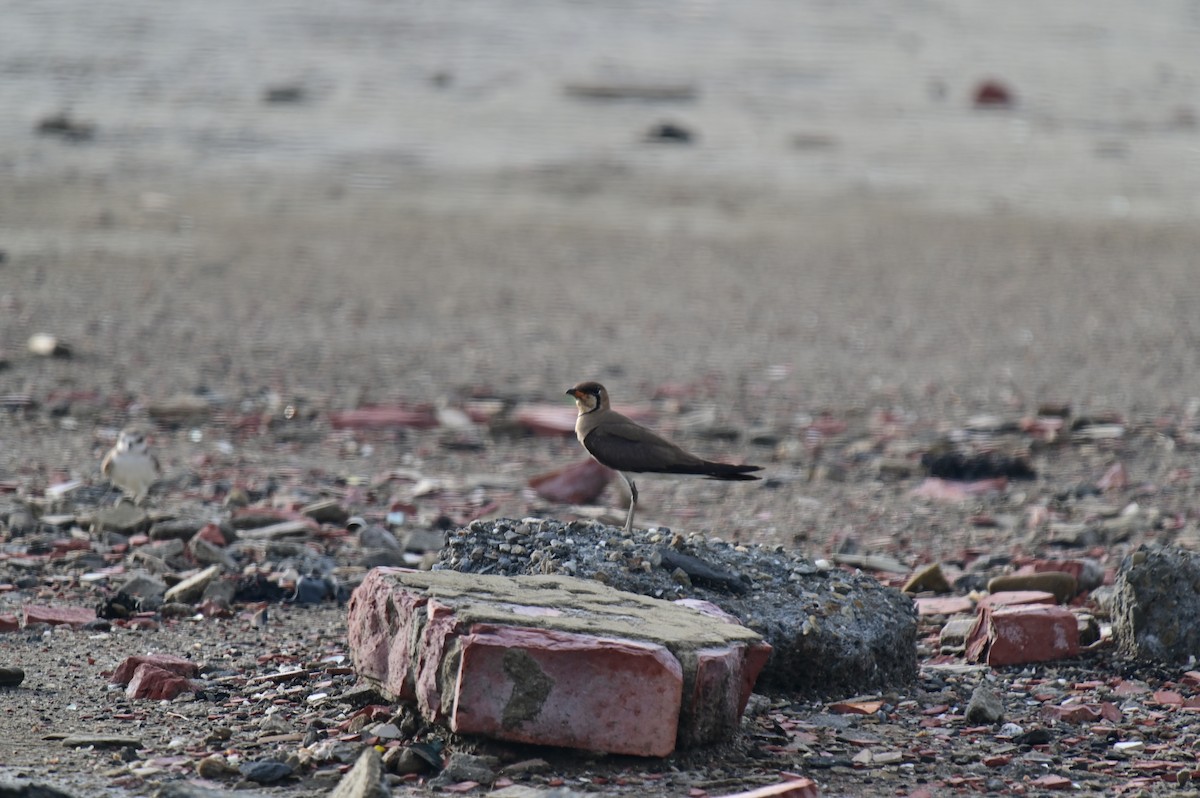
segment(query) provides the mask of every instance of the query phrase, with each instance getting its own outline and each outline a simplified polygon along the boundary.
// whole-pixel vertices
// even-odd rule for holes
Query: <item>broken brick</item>
[[[990,612],[987,623],[987,636],[988,640],[987,663],[992,666],[1020,664],[1053,660],[1074,656],[1079,653],[1078,626],[1074,613],[1057,606],[1027,605],[995,609]]]
[[[710,743],[729,736],[737,727],[754,682],[771,648],[749,629],[685,607],[615,590],[591,581],[555,576],[503,577],[381,568],[371,571],[350,600],[349,638],[356,671],[390,697],[415,702],[427,720],[447,723],[453,730],[523,742],[664,757],[677,747]]]
[[[38,605],[25,605],[23,609],[24,621],[25,626],[38,623],[45,623],[53,625],[68,625],[74,628],[79,628],[97,619],[94,609],[85,607],[53,607]]]
[[[110,680],[112,684],[129,684],[138,668],[145,663],[160,669],[185,677],[195,677],[199,672],[199,666],[194,662],[181,657],[167,654],[154,654],[150,655],[138,655],[127,657],[115,670]]]
[[[776,784],[762,787],[748,791],[718,796],[718,798],[819,798],[820,792],[815,782],[807,778],[795,778]]]
[[[594,501],[603,491],[611,480],[615,472],[592,459],[587,459],[532,478],[528,483],[541,498],[551,501],[574,504],[584,504]]]
[[[136,669],[126,688],[126,696],[132,699],[171,700],[183,693],[193,691],[193,686],[189,680],[173,672],[149,663],[142,663]]]
[[[978,601],[977,609],[994,609],[1022,605],[1031,605],[1044,604],[1053,605],[1057,603],[1054,594],[1046,591],[1038,590],[1018,590],[994,593],[985,596]]]

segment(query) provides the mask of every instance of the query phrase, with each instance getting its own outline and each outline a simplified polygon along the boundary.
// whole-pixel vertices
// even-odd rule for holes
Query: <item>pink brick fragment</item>
[[[682,695],[682,670],[677,660],[661,645],[545,630],[477,624],[460,641],[460,662],[453,707],[448,708],[452,730],[530,743],[556,745],[644,756],[666,756],[674,750]]]
[[[1058,606],[1028,605],[997,609],[990,612],[988,627],[988,641],[987,663],[992,666],[1020,664],[1055,660],[1074,656],[1079,653],[1079,641],[1078,624],[1074,615],[1070,610]]]
[[[5,614],[0,616],[0,633],[7,633],[19,631],[20,627],[20,621],[15,615]]]
[[[815,782],[807,778],[798,778],[773,785],[770,785],[744,792],[719,796],[719,798],[819,798],[820,793]]]
[[[584,504],[592,502],[601,494],[613,477],[614,472],[589,457],[588,459],[532,478],[529,483],[538,496],[549,501],[576,504]]]
[[[151,655],[138,655],[127,657],[115,670],[110,681],[114,684],[129,684],[138,668],[144,664],[149,664],[157,668],[185,677],[192,677],[197,675],[200,667],[193,661],[177,656],[166,654],[153,654]]]
[[[136,669],[126,689],[126,696],[133,699],[170,700],[185,692],[190,692],[194,688],[189,680],[173,672],[149,663],[142,663]]]
[[[1029,590],[1027,591],[1007,591],[990,594],[980,599],[977,606],[978,609],[995,609],[1020,605],[1035,605],[1040,604],[1053,605],[1057,604],[1057,600],[1052,592]]]
[[[53,625],[67,625],[77,628],[96,620],[96,614],[92,608],[80,607],[53,607],[37,605],[25,605],[23,609],[24,619],[24,625],[40,623],[47,623]]]
[[[975,606],[971,599],[965,596],[950,596],[948,597],[921,597],[914,599],[919,616],[925,617],[930,616],[963,614],[971,612]]]

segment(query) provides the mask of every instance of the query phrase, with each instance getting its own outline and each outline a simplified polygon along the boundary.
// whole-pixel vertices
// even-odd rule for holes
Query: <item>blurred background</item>
[[[332,407],[390,400],[434,401],[474,394],[553,398],[579,379],[604,379],[617,397],[648,398],[665,382],[706,383],[711,400],[761,422],[827,407],[896,404],[933,413],[1021,408],[1041,401],[1146,413],[1186,404],[1196,390],[1195,282],[1200,204],[1200,3],[1178,2],[748,2],[312,2],[96,3],[7,2],[0,27],[0,303],[0,340],[11,360],[31,333],[45,330],[69,340],[83,359],[29,362],[1,376],[10,391],[44,392],[49,383],[99,382],[142,400],[189,391],[312,393]]]

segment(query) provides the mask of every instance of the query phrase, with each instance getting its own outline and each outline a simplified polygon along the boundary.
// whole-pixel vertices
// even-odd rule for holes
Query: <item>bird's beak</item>
[[[565,393],[565,395],[570,396],[577,399],[579,398],[579,392],[574,389],[568,389]]]

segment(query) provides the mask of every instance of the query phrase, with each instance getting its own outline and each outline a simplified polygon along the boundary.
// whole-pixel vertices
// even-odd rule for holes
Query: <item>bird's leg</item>
[[[625,531],[627,534],[631,533],[638,493],[635,482],[622,472],[618,472],[626,482],[630,490],[631,498],[625,526]]]

